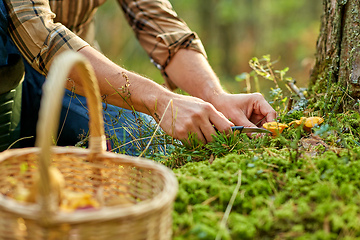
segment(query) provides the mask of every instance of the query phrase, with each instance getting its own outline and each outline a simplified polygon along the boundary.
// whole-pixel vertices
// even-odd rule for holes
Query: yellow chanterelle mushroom
[[[323,122],[324,122],[324,119],[320,117],[310,117],[306,119],[304,127],[305,130],[310,131],[311,129],[312,128],[319,125]]]
[[[303,127],[305,131],[310,131],[311,129],[312,128],[319,125],[324,122],[324,119],[320,117],[311,117],[305,118],[307,117],[301,117],[300,120],[296,120],[289,123],[289,125],[295,125],[295,127],[300,126],[298,125],[304,124]]]
[[[289,123],[289,126],[294,125],[296,127],[297,127],[306,121],[306,117],[301,117],[300,120],[295,120]]]
[[[283,130],[289,126],[286,124],[275,122],[268,122],[264,124],[263,123],[263,127],[271,132],[272,132],[272,136],[276,136],[282,133]]]

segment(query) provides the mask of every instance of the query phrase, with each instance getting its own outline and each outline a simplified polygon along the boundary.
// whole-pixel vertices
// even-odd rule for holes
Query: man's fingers
[[[183,142],[185,142],[189,144],[190,146],[192,143],[191,139],[195,139],[194,138],[198,140],[199,141],[200,141],[204,144],[208,143],[207,142],[206,138],[205,137],[201,131],[196,131],[198,132],[188,132],[187,136],[182,137],[178,136],[173,136],[178,139],[179,139]]]
[[[266,117],[266,121],[269,122],[276,121],[277,117],[278,117],[276,112],[270,112]]]
[[[257,126],[248,120],[247,119],[243,119],[242,118],[243,122],[242,126],[247,127],[258,128]],[[252,138],[253,137],[257,135],[257,133],[246,133],[248,137]]]
[[[273,121],[277,118],[277,114],[276,112],[261,94],[257,93],[253,93],[252,96],[254,104],[253,106],[254,108],[252,114],[253,115],[261,116],[259,120],[264,117],[265,122],[269,122]],[[254,116],[248,116],[251,118]]]
[[[222,133],[224,132],[228,134],[231,130],[231,126],[235,125],[227,119],[222,113],[214,109],[214,112],[210,115],[208,120],[210,124],[207,123],[201,126],[201,130],[205,137],[208,143],[209,142],[213,141],[213,139],[212,135],[216,135],[216,130]]]
[[[277,113],[276,112],[267,101],[263,98],[262,104],[260,104],[260,111],[262,114],[262,116],[265,116],[266,122],[270,122],[275,121],[277,117]]]
[[[210,125],[200,127],[203,134],[206,140],[206,143],[211,142],[213,140],[212,135],[216,134],[214,127],[210,124]]]
[[[234,126],[234,123],[233,123],[226,118],[222,112],[216,111],[216,113],[212,115],[210,115],[210,120],[213,125],[214,127],[215,125],[216,130],[222,133],[225,131],[225,133],[227,133],[231,132],[231,127]],[[212,134],[216,134],[215,130],[214,130]]]
[[[263,123],[267,122],[266,121],[266,116],[261,115],[257,114],[252,114],[249,120],[255,125],[258,127],[261,127]]]
[[[247,127],[257,128],[257,126],[248,120],[247,119],[243,119],[243,123],[242,126]]]
[[[203,143],[205,144],[207,143],[207,139],[206,137],[201,130],[200,128],[195,134],[195,137]]]

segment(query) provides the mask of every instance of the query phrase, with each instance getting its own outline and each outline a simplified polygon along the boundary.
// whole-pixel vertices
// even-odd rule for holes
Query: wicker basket
[[[178,183],[172,171],[162,165],[152,161],[113,153],[105,151],[105,141],[99,89],[91,67],[80,54],[71,51],[62,54],[55,60],[49,74],[48,79],[44,85],[44,93],[37,128],[37,147],[29,148],[8,150],[0,153],[0,239],[81,239],[88,240],[93,239],[154,240],[171,239],[172,233],[172,214],[173,204],[178,188]],[[90,116],[90,132],[89,149],[85,149],[73,147],[59,147],[51,146],[52,139],[57,131],[61,104],[66,78],[74,65],[83,81],[83,87],[87,98]],[[103,206],[95,210],[78,210],[71,212],[60,211],[50,185],[50,178],[49,166],[56,166],[65,178],[65,190],[101,196]],[[32,187],[36,174],[41,178],[38,185],[40,194],[36,204],[26,204],[16,201],[13,196],[20,185],[26,189]]]

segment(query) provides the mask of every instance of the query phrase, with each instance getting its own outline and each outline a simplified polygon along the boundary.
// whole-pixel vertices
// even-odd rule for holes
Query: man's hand
[[[217,111],[213,105],[198,98],[176,94],[171,98],[173,102],[169,106],[166,111],[163,119],[160,125],[166,133],[178,139],[187,141],[188,139],[189,133],[196,134],[197,138],[204,143],[212,141],[212,134],[216,134],[214,127],[221,132],[227,132],[231,131],[230,128],[235,125],[227,119],[221,112]],[[161,118],[167,106],[159,106],[159,111],[157,114]]]
[[[233,94],[224,93],[217,95],[212,99],[212,103],[218,111],[222,112],[228,119],[236,125],[247,127],[262,127],[263,123],[273,121],[276,117],[276,112],[264,98],[260,93],[246,94]]]
[[[249,127],[261,127],[264,122],[273,121],[276,117],[276,112],[269,104],[260,93],[246,94],[229,94],[224,91],[221,86],[219,80],[204,56],[200,53],[190,50],[180,49],[175,55],[165,70],[173,83],[193,96],[200,98],[207,102],[211,103],[215,107],[217,111],[221,112],[233,123],[240,126]]]

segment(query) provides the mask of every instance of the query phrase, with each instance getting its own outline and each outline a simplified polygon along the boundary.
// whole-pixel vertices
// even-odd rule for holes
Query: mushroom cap
[[[324,119],[320,117],[308,117],[310,118],[306,118],[305,125],[306,127],[311,128],[315,126],[320,125],[323,121],[324,123]]]
[[[264,124],[263,123],[263,127],[268,130],[272,132],[273,136],[275,136],[281,133],[282,133],[283,130],[289,126],[286,124],[275,122],[268,122]]]

